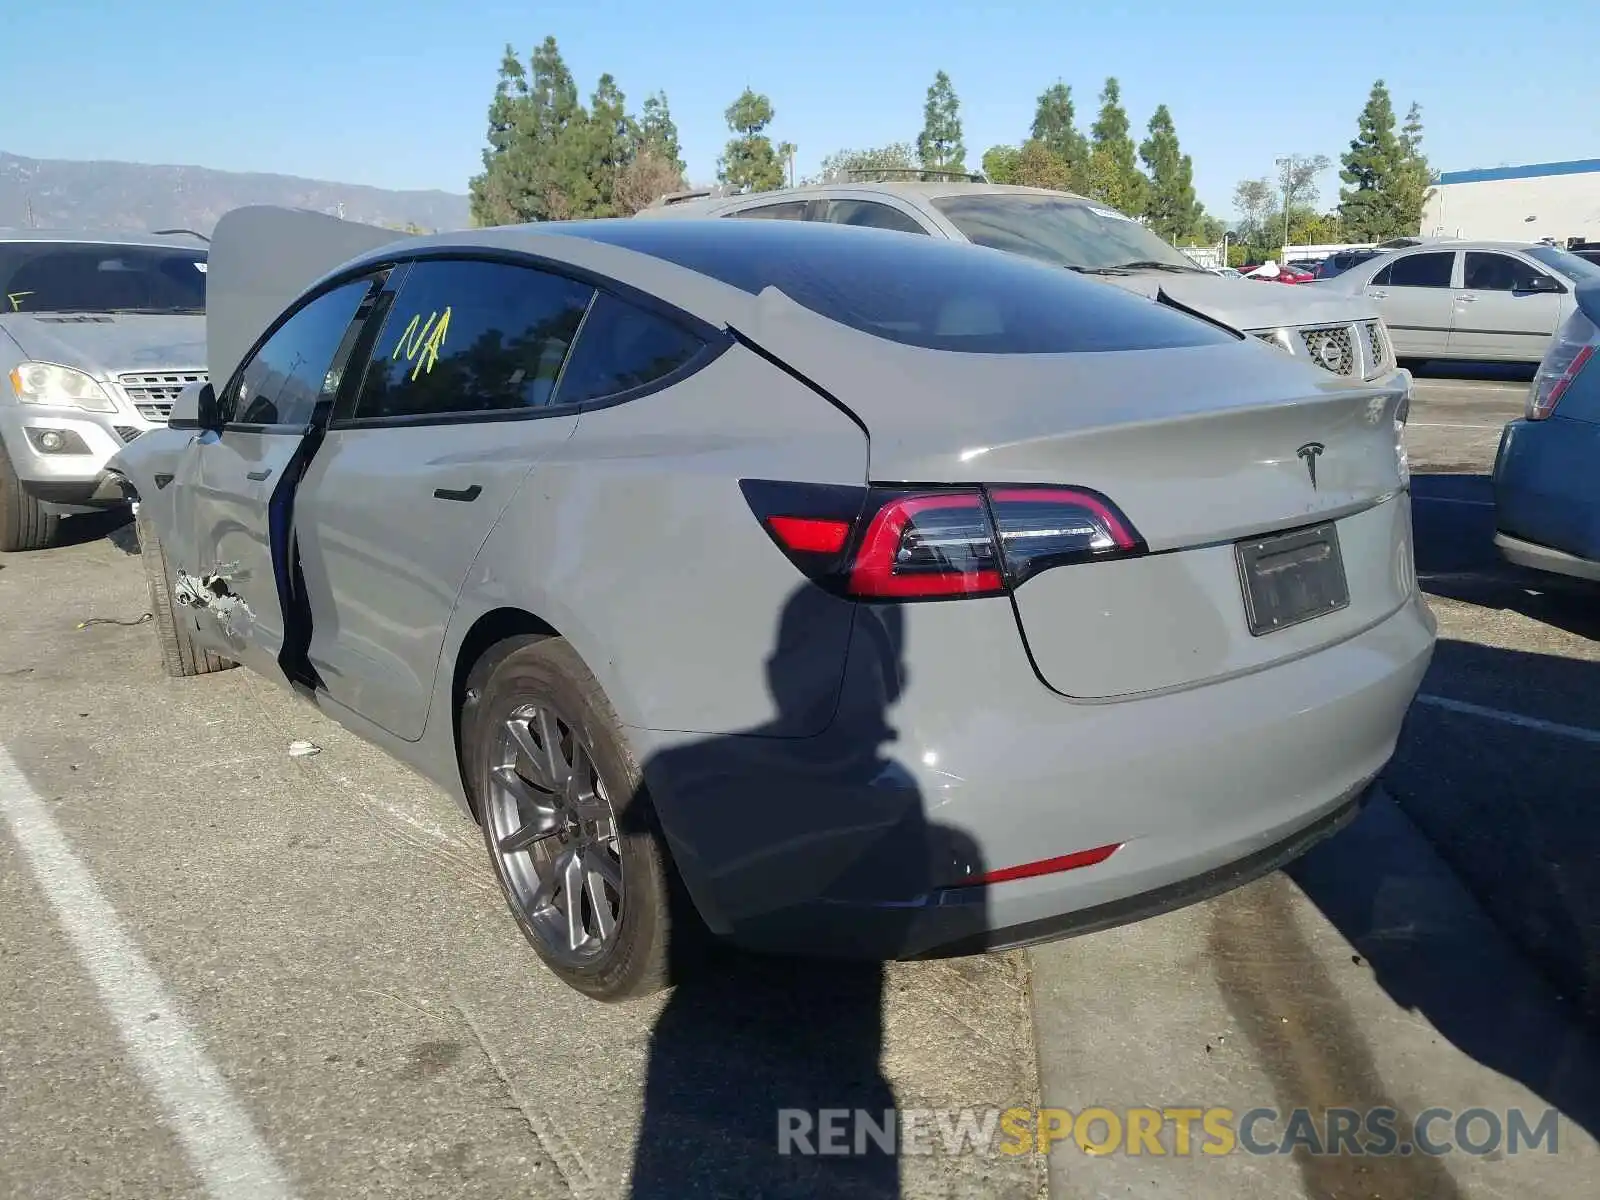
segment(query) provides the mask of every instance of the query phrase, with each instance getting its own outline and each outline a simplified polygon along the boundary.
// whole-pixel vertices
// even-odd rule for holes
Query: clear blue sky
[[[548,33],[556,37],[584,95],[610,70],[635,107],[653,89],[667,92],[693,181],[709,181],[727,134],[721,113],[747,84],[769,95],[776,109],[773,138],[796,142],[801,175],[834,149],[915,140],[927,86],[937,68],[950,72],[960,99],[970,163],[988,146],[1025,137],[1038,93],[1059,78],[1072,86],[1082,126],[1091,123],[1104,76],[1116,75],[1137,133],[1159,102],[1169,105],[1206,207],[1232,219],[1231,192],[1238,179],[1272,173],[1274,156],[1290,153],[1340,155],[1373,79],[1385,77],[1400,114],[1413,99],[1424,105],[1427,153],[1444,170],[1600,156],[1600,89],[1578,55],[1548,51],[1588,36],[1572,4],[1553,0],[1346,0],[1336,5],[1148,0],[1116,5],[811,0],[801,4],[704,4],[689,0],[597,0],[536,4],[481,0],[208,0],[1,0],[8,51],[0,75],[0,150],[33,157],[114,159],[278,172],[388,187],[462,190],[479,165],[487,108],[504,44],[526,55]],[[1331,171],[1321,181],[1324,205],[1336,199],[1337,179]]]

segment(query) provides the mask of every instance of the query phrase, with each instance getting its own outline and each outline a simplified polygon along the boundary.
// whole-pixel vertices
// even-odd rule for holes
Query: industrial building
[[[1563,247],[1571,243],[1600,242],[1600,158],[1573,161],[1442,173],[1424,206],[1421,235],[1535,242],[1548,239]]]

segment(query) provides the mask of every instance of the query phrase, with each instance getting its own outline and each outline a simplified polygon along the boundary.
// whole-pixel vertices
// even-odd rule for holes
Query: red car
[[[1240,269],[1246,278],[1263,281],[1286,283],[1306,283],[1314,278],[1313,274],[1285,265],[1269,261],[1267,263],[1248,266]]]

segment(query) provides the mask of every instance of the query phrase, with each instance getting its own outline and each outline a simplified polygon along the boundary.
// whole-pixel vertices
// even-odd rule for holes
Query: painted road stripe
[[[117,914],[4,747],[0,745],[0,811],[112,1017],[140,1075],[160,1103],[208,1193],[215,1200],[285,1200],[292,1195],[288,1181],[142,953],[123,930]]]
[[[1600,730],[1596,730],[1552,722],[1519,714],[1429,694],[1419,694],[1416,698],[1418,702],[1454,712],[1481,717],[1544,733],[1571,738],[1593,744],[1600,744]]]
[[[1410,421],[1406,423],[1406,428],[1437,428],[1495,430],[1502,429],[1504,423],[1494,424],[1466,423],[1445,423]]]

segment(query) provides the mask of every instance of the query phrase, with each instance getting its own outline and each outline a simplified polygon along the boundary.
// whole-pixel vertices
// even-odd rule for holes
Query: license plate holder
[[[1349,606],[1349,593],[1336,524],[1329,522],[1275,535],[1248,539],[1235,544],[1237,566],[1250,635],[1263,636]]]

